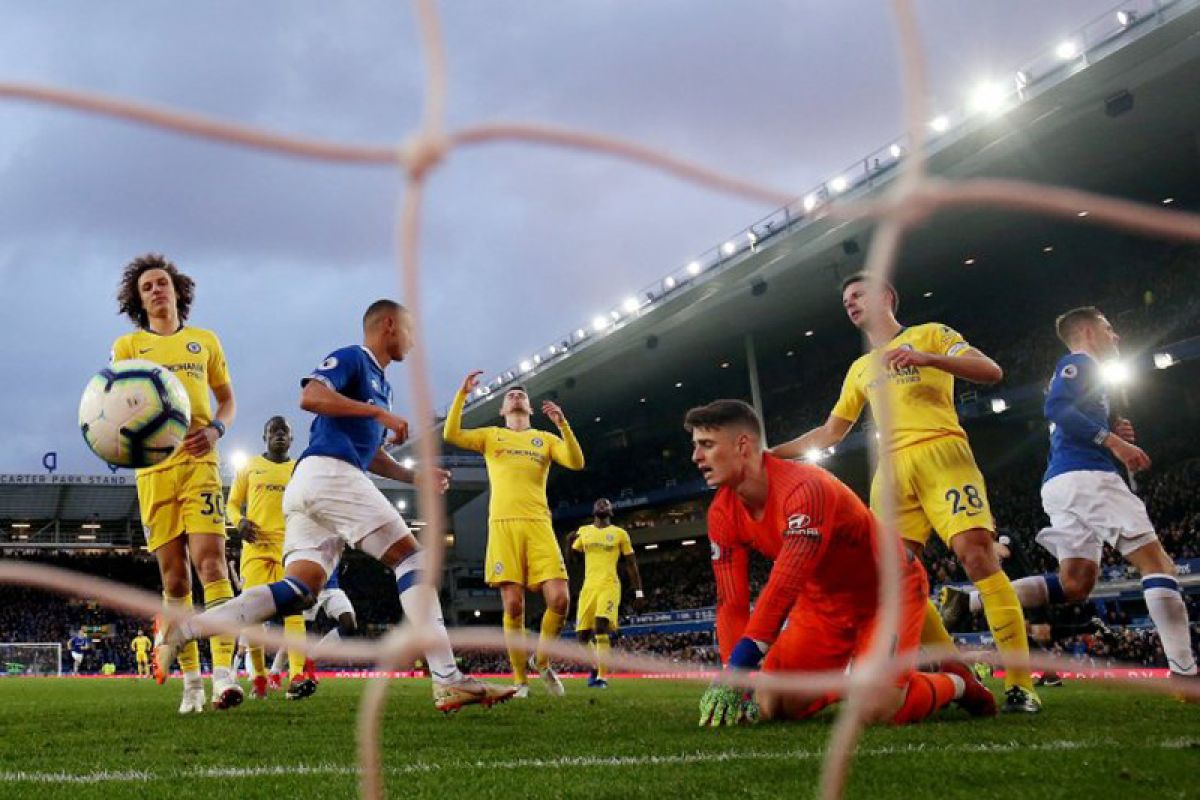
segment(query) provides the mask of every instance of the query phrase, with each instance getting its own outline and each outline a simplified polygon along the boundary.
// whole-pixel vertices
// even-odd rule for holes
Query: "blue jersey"
[[[86,649],[88,641],[85,637],[77,636],[73,636],[69,641],[69,648],[71,652],[80,653]]]
[[[335,350],[308,376],[301,381],[302,386],[311,380],[317,380],[339,393],[353,400],[372,404],[390,410],[392,393],[383,370],[371,352],[365,347],[356,345]],[[384,441],[387,429],[374,419],[366,417],[337,417],[317,415],[310,428],[310,444],[297,461],[313,455],[327,456],[345,461],[366,470]]]
[[[1100,373],[1099,364],[1088,354],[1072,353],[1060,358],[1049,386],[1044,408],[1045,417],[1051,424],[1051,444],[1048,465],[1043,482],[1064,473],[1076,471],[1120,472],[1109,451],[1102,443],[1109,433],[1110,404]]]

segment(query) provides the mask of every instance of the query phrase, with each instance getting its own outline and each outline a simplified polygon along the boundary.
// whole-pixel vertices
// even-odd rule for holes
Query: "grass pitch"
[[[567,696],[553,700],[533,684],[530,698],[488,710],[469,708],[450,718],[435,713],[426,681],[394,680],[384,730],[387,787],[391,797],[674,798],[813,796],[832,717],[828,714],[807,722],[722,730],[698,729],[696,721],[701,684],[652,680],[615,680],[608,690],[587,690],[581,681],[566,681]],[[354,723],[364,680],[326,679],[313,699],[289,703],[278,694],[228,712],[178,717],[179,682],[160,687],[147,680],[6,679],[0,680],[0,797],[84,800],[119,797],[190,798],[342,798],[356,794]],[[1042,715],[977,721],[952,708],[932,722],[904,728],[874,728],[866,733],[852,773],[849,797],[886,798],[1180,798],[1200,796],[1200,709],[1160,695],[1116,691],[1089,683],[1042,690],[1046,708]]]

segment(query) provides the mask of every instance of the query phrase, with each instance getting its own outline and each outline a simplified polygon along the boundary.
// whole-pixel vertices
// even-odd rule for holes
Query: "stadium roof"
[[[621,414],[636,398],[662,396],[681,383],[692,389],[711,384],[724,362],[746,363],[743,340],[751,334],[758,355],[822,346],[822,341],[854,339],[837,294],[840,278],[862,267],[872,224],[819,215],[814,219],[760,231],[760,240],[609,328],[602,336],[587,332],[587,344],[515,376],[537,397],[558,397],[576,425]],[[1085,66],[1070,67],[1002,116],[974,118],[934,139],[930,166],[933,173],[956,178],[989,176],[1041,181],[1154,203],[1169,197],[1188,207],[1200,197],[1200,160],[1197,156],[1200,107],[1194,96],[1200,75],[1200,9],[1180,3],[1176,18],[1127,41],[1102,42]],[[908,315],[921,316],[925,291],[941,295],[965,281],[992,283],[997,291],[1013,291],[1012,285],[1035,286],[1044,246],[1087,252],[1113,235],[1082,220],[1060,221],[987,210],[945,212],[907,238],[897,270],[897,283]],[[850,200],[875,196],[896,177],[893,160],[845,192]],[[500,392],[471,403],[463,419],[468,426],[486,424],[498,414]],[[976,259],[970,272],[963,271],[966,259]]]

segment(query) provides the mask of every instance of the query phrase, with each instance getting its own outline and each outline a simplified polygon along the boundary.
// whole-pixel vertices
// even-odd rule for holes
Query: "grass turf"
[[[391,688],[384,737],[387,786],[391,797],[691,798],[813,796],[832,717],[827,714],[807,722],[718,730],[696,727],[698,684],[654,680],[615,680],[608,690],[587,690],[581,681],[567,681],[567,696],[555,701],[534,685],[529,699],[488,710],[469,708],[448,718],[433,711],[427,681],[396,680]],[[0,679],[0,797],[71,798],[279,798],[348,797],[356,794],[354,722],[364,680],[326,679],[312,699],[288,703],[279,695],[227,712],[178,717],[179,683],[160,688],[148,680]],[[931,722],[904,728],[874,728],[866,733],[852,773],[849,797],[878,798],[1182,798],[1200,794],[1200,709],[1160,695],[1115,691],[1091,683],[1041,691],[1047,709],[1037,717],[1013,716],[977,721],[952,708]]]

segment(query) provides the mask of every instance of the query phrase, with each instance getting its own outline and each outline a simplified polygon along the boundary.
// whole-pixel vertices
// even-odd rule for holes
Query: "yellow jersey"
[[[152,646],[152,641],[147,637],[143,635],[134,638],[131,644],[131,648],[136,654],[141,655],[147,654]]]
[[[858,420],[866,403],[876,404],[880,383],[887,381],[893,424],[893,436],[886,444],[888,451],[896,451],[928,440],[946,436],[967,437],[959,421],[954,402],[954,376],[940,369],[914,366],[888,371],[885,377],[874,378],[876,368],[872,362],[878,352],[898,348],[907,348],[922,352],[956,356],[969,350],[970,346],[960,334],[949,327],[938,323],[928,323],[902,329],[889,343],[857,358],[847,372],[838,401],[831,414],[852,423]]]
[[[232,485],[226,506],[229,523],[236,528],[244,516],[259,527],[260,533],[255,543],[244,543],[243,552],[249,551],[252,556],[259,554],[281,560],[284,534],[286,525],[282,506],[283,496],[295,466],[295,461],[274,462],[262,455],[256,455],[237,474]]]
[[[120,337],[113,343],[112,360],[143,359],[156,363],[170,370],[182,383],[190,400],[192,417],[189,432],[207,426],[213,419],[209,395],[210,389],[227,385],[230,381],[225,355],[217,336],[208,330],[183,325],[176,333],[165,336],[145,330],[138,330]],[[154,472],[183,463],[218,463],[218,455],[215,447],[207,454],[199,459],[190,455],[182,448],[159,464],[139,470],[139,474]]]
[[[450,444],[483,454],[491,486],[489,520],[526,519],[549,520],[551,516],[546,493],[546,485],[551,461],[573,470],[581,470],[584,465],[584,454],[569,425],[564,422],[561,431],[562,437],[535,429],[516,431],[500,427],[461,429],[461,418],[467,395],[460,391],[455,398],[444,426],[444,439]]]
[[[617,565],[621,556],[633,554],[633,549],[628,532],[619,526],[609,525],[602,528],[590,524],[580,527],[571,549],[585,553],[585,571],[584,586],[613,585],[620,585]]]

